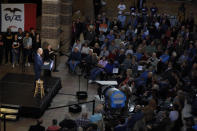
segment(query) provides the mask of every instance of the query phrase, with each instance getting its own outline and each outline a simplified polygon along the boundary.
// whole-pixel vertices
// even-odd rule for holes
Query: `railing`
[[[69,107],[75,105],[79,104],[78,105],[89,103],[90,103],[94,104],[91,106],[93,106],[92,113],[94,116],[95,104],[95,100],[90,100],[92,101],[83,102],[79,102],[75,104],[70,104],[61,106],[51,107],[46,110],[51,110],[61,108]]]

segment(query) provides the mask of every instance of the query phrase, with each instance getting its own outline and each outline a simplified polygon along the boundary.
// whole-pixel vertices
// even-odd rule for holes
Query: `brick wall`
[[[57,49],[60,45],[61,42],[61,48],[59,49],[63,52],[67,52],[69,48],[70,38],[71,31],[72,13],[72,0],[42,0],[42,24],[41,31],[42,39],[42,43],[47,42],[52,45],[52,48]]]
[[[73,0],[73,12],[80,10],[83,16],[88,17],[91,19],[95,18],[94,17],[94,11],[93,0]]]
[[[44,26],[51,27],[55,27],[60,26],[60,20],[59,16],[55,15],[56,16],[44,16],[42,17],[42,21],[44,25]]]
[[[62,53],[67,54],[65,53],[69,52],[70,40],[71,36],[71,32],[72,18],[72,0],[61,0],[61,4],[60,19],[61,29],[62,31],[60,37],[61,47],[60,49]]]
[[[41,33],[42,43],[47,42],[52,45],[52,48],[57,49],[59,47],[60,39],[60,20],[61,1],[59,0],[42,0],[42,11],[41,28]]]
[[[47,42],[52,45],[53,49],[57,49],[59,46],[61,42],[61,51],[66,53],[68,51],[70,40],[72,20],[72,12],[76,10],[81,10],[86,17],[94,18],[93,0],[42,0],[42,10],[41,27],[41,31],[42,43]]]

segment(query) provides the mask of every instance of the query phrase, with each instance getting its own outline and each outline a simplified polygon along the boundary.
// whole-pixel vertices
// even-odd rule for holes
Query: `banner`
[[[12,33],[13,32],[17,32],[18,30],[18,28],[22,28],[25,31],[29,31],[30,28],[32,28],[36,29],[36,5],[34,4],[1,4],[1,9],[0,13],[1,17],[1,32],[6,32],[7,30],[7,28],[11,28]]]

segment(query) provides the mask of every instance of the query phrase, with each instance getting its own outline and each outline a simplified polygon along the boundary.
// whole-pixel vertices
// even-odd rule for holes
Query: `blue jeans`
[[[104,69],[96,67],[97,68],[93,68],[91,71],[90,78],[90,80],[95,80],[98,75],[103,71],[104,71]]]
[[[28,58],[28,62],[32,61],[31,60],[31,49],[25,49],[24,47],[23,58],[23,62],[25,65],[26,61],[27,57]]]
[[[18,62],[19,56],[19,49],[14,49],[13,47],[12,52],[12,64],[14,64]]]
[[[69,66],[72,72],[74,72],[76,67],[80,62],[78,61],[74,61],[70,60],[69,62]]]
[[[143,15],[143,19],[145,23],[147,20],[147,16],[145,15]]]

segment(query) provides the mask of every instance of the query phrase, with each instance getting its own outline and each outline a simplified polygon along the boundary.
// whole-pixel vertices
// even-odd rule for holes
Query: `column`
[[[42,25],[41,30],[41,35],[42,45],[43,47],[43,43],[46,42],[50,44],[51,44],[53,49],[57,49],[59,48],[60,38],[60,0],[42,0],[42,18],[41,23]]]
[[[73,10],[74,12],[78,10],[80,10],[83,16],[84,15],[86,17],[91,18],[89,19],[94,19],[94,7],[93,0],[73,0]]]
[[[60,16],[61,32],[60,39],[61,47],[60,49],[61,53],[65,54],[69,52],[70,43],[71,37],[72,19],[72,0],[61,0],[61,7]]]

